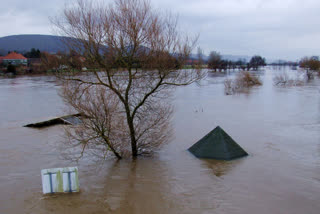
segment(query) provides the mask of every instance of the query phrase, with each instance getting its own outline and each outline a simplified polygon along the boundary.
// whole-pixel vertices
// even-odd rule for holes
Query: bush
[[[300,86],[304,84],[304,79],[299,77],[298,75],[294,77],[289,77],[288,73],[284,72],[283,73],[277,74],[273,79],[274,84],[277,86]],[[309,78],[308,76],[307,78]]]
[[[237,85],[238,85],[242,88],[248,88],[257,85],[262,85],[262,84],[258,77],[254,76],[247,71],[243,72],[241,72],[237,75],[236,80]]]
[[[254,86],[262,85],[262,84],[258,77],[254,76],[247,71],[243,72],[241,72],[237,74],[236,78],[234,80],[228,79],[226,79],[224,83],[225,89],[225,94],[227,95],[231,95],[235,93],[243,91],[245,89],[250,88]]]
[[[235,82],[230,79],[226,79],[224,82],[225,90],[225,94],[227,95],[231,95],[235,93],[236,92],[236,88],[234,84],[234,83]]]

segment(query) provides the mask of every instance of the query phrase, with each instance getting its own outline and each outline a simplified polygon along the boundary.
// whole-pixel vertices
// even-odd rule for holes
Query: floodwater
[[[73,163],[61,157],[59,148],[62,140],[62,126],[57,126],[40,129],[22,128],[26,123],[46,117],[63,115],[65,107],[58,94],[59,87],[51,77],[24,77],[12,79],[0,79],[0,213],[6,214],[29,213],[131,213],[135,214],[146,213],[194,213],[241,214],[245,213],[260,214],[320,214],[320,80],[316,78],[302,87],[276,87],[271,80],[278,71],[267,68],[260,75],[264,85],[251,89],[248,93],[225,96],[223,82],[226,76],[210,74],[202,83],[180,88],[175,92],[174,99],[175,110],[173,119],[174,137],[155,157],[140,158],[136,161],[126,160],[118,161],[111,159],[98,163],[88,160],[82,160],[77,163]],[[247,157],[229,162],[197,159],[185,150],[218,125],[219,125],[251,155]],[[81,192],[77,194],[49,196],[42,195],[40,170],[44,168],[66,167],[67,166],[78,166]]]

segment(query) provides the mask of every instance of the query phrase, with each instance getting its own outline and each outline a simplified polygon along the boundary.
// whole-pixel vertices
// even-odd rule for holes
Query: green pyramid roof
[[[188,149],[192,154],[199,158],[215,159],[222,160],[230,160],[246,156],[249,154],[241,148],[221,127],[217,126],[217,127]]]

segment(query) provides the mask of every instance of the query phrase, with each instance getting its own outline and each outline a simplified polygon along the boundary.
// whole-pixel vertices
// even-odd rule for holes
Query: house
[[[15,52],[12,52],[7,55],[8,56],[3,57],[3,64],[8,65],[8,64],[17,65],[27,65],[28,61],[27,58],[22,55]]]
[[[2,64],[3,60],[4,57],[2,56],[0,56],[0,64]]]

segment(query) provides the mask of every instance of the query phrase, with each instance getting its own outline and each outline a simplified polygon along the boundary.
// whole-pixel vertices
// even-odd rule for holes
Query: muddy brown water
[[[62,115],[65,107],[57,93],[58,87],[52,77],[24,77],[12,79],[0,79],[0,214],[19,213],[151,213],[196,213],[241,214],[245,213],[274,214],[320,214],[320,80],[316,79],[300,87],[273,87],[272,78],[277,71],[267,68],[261,75],[263,86],[255,88],[244,94],[225,96],[223,92],[223,82],[226,77],[222,75],[209,75],[200,86],[196,84],[178,89],[174,96],[175,110],[173,120],[174,138],[154,157],[139,158],[135,161],[126,160],[116,161],[112,159],[99,163],[88,160],[82,160],[77,164],[61,158],[58,146],[61,142],[62,126],[56,126],[39,130],[21,127],[26,123],[45,117]],[[197,159],[185,150],[218,125],[222,126],[251,156],[229,162]],[[64,167],[67,166],[79,166],[80,194],[48,196],[42,195],[40,170],[44,168]]]

